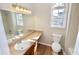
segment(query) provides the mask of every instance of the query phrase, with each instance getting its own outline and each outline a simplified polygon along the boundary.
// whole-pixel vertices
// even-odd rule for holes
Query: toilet
[[[62,34],[52,34],[53,38],[52,41],[53,39],[52,45],[53,55],[57,55],[59,51],[60,53],[61,50],[61,45],[59,44],[61,37],[62,39]]]

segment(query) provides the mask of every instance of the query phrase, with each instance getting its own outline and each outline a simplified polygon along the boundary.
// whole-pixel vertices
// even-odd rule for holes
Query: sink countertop
[[[34,31],[34,32],[27,36],[24,36],[24,40],[28,40],[31,44],[30,43],[29,48],[26,49],[21,51],[17,50],[19,51],[15,50],[14,45],[18,42],[14,43],[13,43],[9,45],[10,51],[12,55],[24,55],[25,52],[34,44],[34,41],[36,41],[39,39],[42,34],[42,31]],[[30,39],[34,40],[33,42],[29,40],[32,40]],[[21,40],[22,40],[22,39],[21,38]]]

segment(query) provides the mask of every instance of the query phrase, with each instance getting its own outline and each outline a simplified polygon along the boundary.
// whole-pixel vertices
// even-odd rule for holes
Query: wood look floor
[[[53,55],[52,52],[53,54],[52,48],[48,46],[40,44],[38,44],[37,50],[37,54],[35,55]],[[33,50],[34,45],[23,55],[34,55],[33,51],[34,49]],[[61,55],[63,55],[62,49],[58,54]]]
[[[37,51],[37,55],[52,55],[52,51],[51,47],[45,45],[39,44],[38,43]]]

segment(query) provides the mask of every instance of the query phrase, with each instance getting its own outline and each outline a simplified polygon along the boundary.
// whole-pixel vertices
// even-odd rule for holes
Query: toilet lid
[[[58,43],[53,43],[52,46],[53,51],[58,52],[60,52],[61,48],[60,44]]]

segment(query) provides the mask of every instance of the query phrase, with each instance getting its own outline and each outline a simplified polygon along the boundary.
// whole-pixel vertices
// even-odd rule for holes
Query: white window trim
[[[53,8],[54,10],[53,5],[52,3],[51,11],[51,27],[54,28],[66,28],[67,19],[68,15],[68,4],[66,4],[65,14],[64,17],[65,15],[64,19],[63,24],[64,22],[63,26],[57,25],[52,24],[52,20],[53,20],[55,19],[52,19],[53,15]]]
[[[19,26],[24,26],[24,24],[20,25],[19,23],[18,25],[17,14],[18,14],[20,13],[16,13],[16,25]],[[22,16],[22,21],[23,19],[23,14]]]

